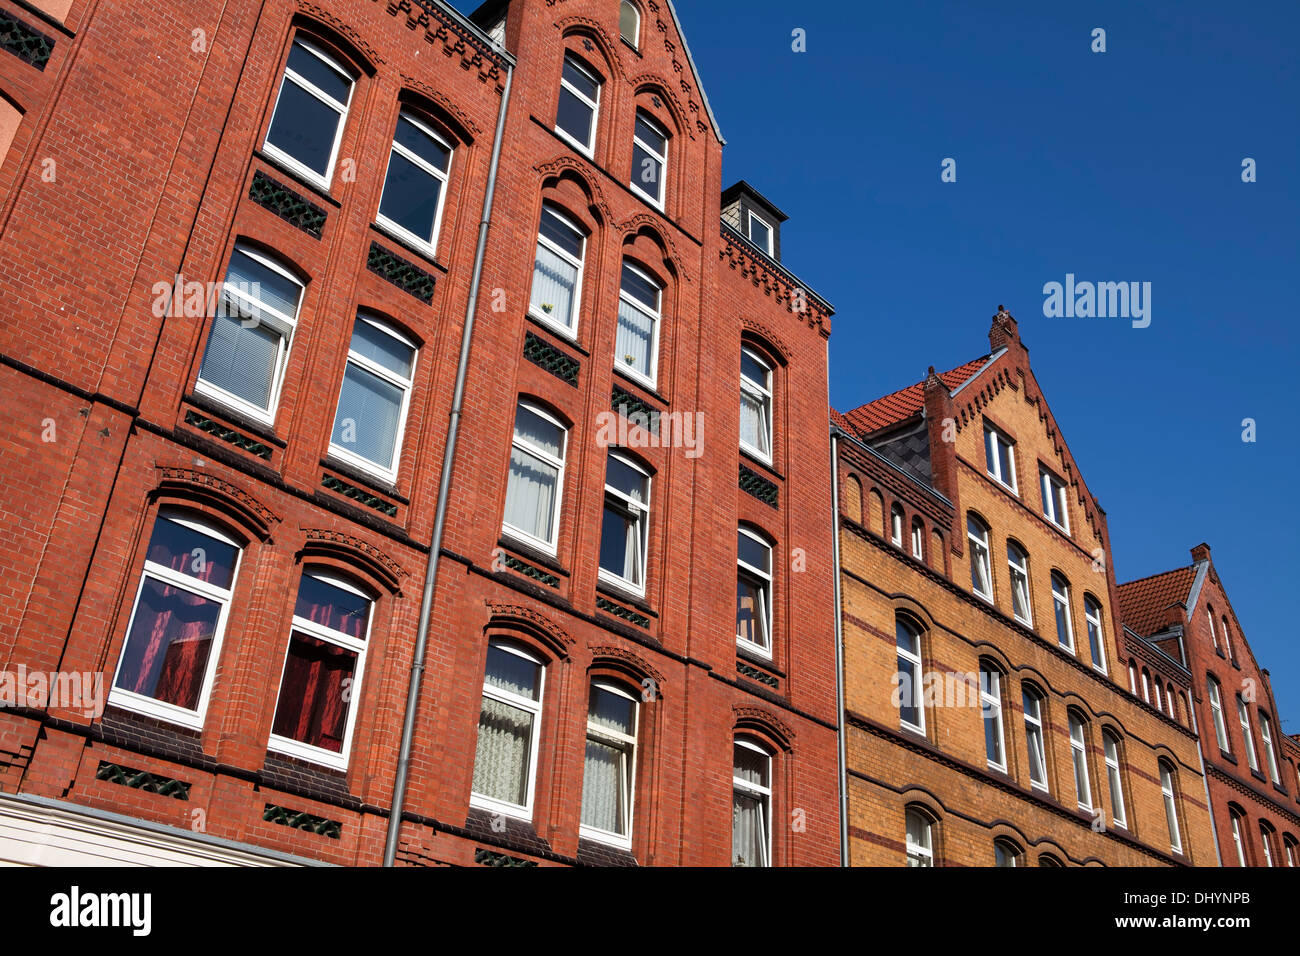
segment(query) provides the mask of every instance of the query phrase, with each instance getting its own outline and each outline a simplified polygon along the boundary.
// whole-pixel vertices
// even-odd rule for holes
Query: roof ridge
[[[1117,582],[1117,587],[1124,587],[1134,584],[1182,571],[1191,571],[1195,569],[1195,564],[1176,567],[1165,571],[1159,572],[1142,577],[1123,582]]]

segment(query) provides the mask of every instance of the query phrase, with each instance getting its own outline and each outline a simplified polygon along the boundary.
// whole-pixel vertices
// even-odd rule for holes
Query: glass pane
[[[1031,780],[1036,783],[1045,784],[1045,756],[1043,750],[1043,743],[1041,730],[1036,726],[1028,726],[1027,731],[1027,739],[1030,767]]]
[[[768,410],[766,397],[757,395],[742,388],[740,410],[740,435],[743,442],[765,454],[770,454],[770,445],[768,437]]]
[[[763,365],[747,351],[742,351],[741,362],[741,375],[763,389],[769,389],[770,370]]]
[[[399,118],[394,139],[399,144],[413,152],[431,166],[445,173],[448,169],[451,155],[451,150],[420,128],[403,114]]]
[[[609,729],[628,736],[634,734],[635,711],[636,705],[633,700],[598,686],[592,686],[590,695],[588,720],[590,724]]]
[[[1011,463],[1011,449],[1009,445],[1002,441],[998,441],[998,447],[1000,474],[1001,480],[1005,483],[1009,485],[1013,484],[1013,467]]]
[[[643,148],[640,143],[634,143],[631,180],[641,191],[660,201],[662,197],[663,163]]]
[[[322,580],[310,574],[303,574],[295,609],[295,616],[360,640],[366,639],[371,602],[366,598]]]
[[[414,359],[415,350],[371,323],[358,318],[354,324],[353,334],[351,342],[351,351],[404,378],[410,378]]]
[[[766,610],[766,590],[756,582],[743,575],[739,575],[737,585],[737,637],[748,641],[764,648],[768,648]]]
[[[268,132],[267,141],[322,177],[328,174],[334,144],[342,117],[339,112],[302,88],[290,78],[286,76]]]
[[[904,651],[919,657],[920,650],[918,638],[910,629],[900,622],[896,623],[896,635],[897,645],[900,651]]]
[[[504,649],[496,644],[490,644],[488,650],[485,671],[485,683],[489,685],[528,699],[536,700],[540,699],[540,683],[541,665]]]
[[[574,63],[571,58],[566,56],[563,67],[563,79],[590,99],[596,101],[599,84],[591,77]]]
[[[564,327],[572,329],[574,325],[574,295],[579,269],[545,246],[538,242],[536,249],[534,271],[530,302],[532,307],[541,310],[544,314]]]
[[[1059,600],[1055,600],[1054,604],[1059,643],[1065,646],[1070,646],[1071,642],[1068,617],[1068,605]]]
[[[485,697],[482,701],[472,788],[476,793],[511,804],[522,806],[526,804],[533,715],[516,707]]]
[[[913,662],[900,656],[897,661],[898,672],[900,680],[900,719],[911,725],[919,727],[922,719],[920,709],[917,704],[921,694],[921,689],[918,670]]]
[[[219,603],[145,575],[132,624],[126,641],[116,682],[119,688],[193,711],[197,709],[221,607]]]
[[[219,314],[213,321],[213,326],[207,342],[200,372],[201,379],[261,409],[270,410],[272,387],[282,336],[267,325],[247,326],[239,319]]]
[[[356,653],[297,631],[291,636],[273,727],[274,734],[338,753],[342,751],[352,693],[351,680],[354,674],[358,657]]]
[[[569,89],[562,87],[560,91],[556,125],[580,144],[586,146],[590,144],[594,111],[592,107],[581,100]]]
[[[632,268],[625,262],[622,270],[621,287],[622,291],[651,311],[657,312],[659,305],[659,287],[640,273]]]
[[[220,588],[229,588],[232,582],[239,549],[213,537],[191,529],[160,515],[150,540],[147,560],[203,581]]]
[[[996,764],[1003,764],[1000,718],[996,709],[988,709],[984,719],[984,724],[987,759]]]
[[[647,377],[651,377],[651,354],[653,343],[654,318],[620,298],[615,354],[616,365],[633,370]]]
[[[742,532],[738,534],[738,554],[739,560],[752,567],[770,573],[771,550],[766,545]]]
[[[750,240],[762,250],[766,251],[771,248],[771,231],[766,225],[751,216],[750,221]]]
[[[517,410],[514,431],[517,438],[524,440],[557,458],[562,458],[563,454],[564,429],[555,423],[539,415],[521,404]]]
[[[511,466],[508,482],[504,519],[506,523],[543,541],[551,542],[559,472],[557,468],[516,447],[512,449]]]
[[[423,240],[432,241],[442,184],[440,180],[397,151],[390,153],[390,161],[385,180],[380,209],[382,215]]]
[[[623,805],[623,776],[626,757],[622,750],[602,742],[587,738],[584,767],[583,798],[581,824],[605,831],[622,834],[624,830],[625,809]]]
[[[607,468],[606,484],[640,504],[646,504],[648,477],[622,460],[611,455],[608,459]]]
[[[735,778],[760,787],[767,788],[769,784],[768,778],[769,758],[765,755],[748,747],[735,744],[733,748],[734,767],[733,772]]]
[[[584,235],[548,209],[544,209],[540,223],[540,233],[549,241],[573,257],[580,260],[583,252]]]
[[[392,467],[396,448],[404,390],[351,362],[346,366],[332,437],[333,443],[384,468]]]
[[[232,254],[224,282],[235,286],[245,299],[251,299],[292,319],[296,316],[302,288],[299,284],[254,258],[237,247]],[[254,306],[253,316],[258,318],[258,312]]]
[[[658,154],[662,155],[666,153],[667,138],[638,113],[635,122],[635,137],[639,139]]]
[[[639,27],[639,14],[635,6],[627,0],[623,0],[620,6],[620,32],[621,38],[634,45],[637,43]]]
[[[295,43],[291,49],[288,59],[288,67],[320,90],[343,105],[348,102],[350,85],[350,81],[316,55],[299,43]]]
[[[636,535],[638,522],[628,517],[622,509],[607,501],[603,515],[600,554],[600,567],[613,574],[624,578],[636,584],[640,584],[638,571],[639,547]]]
[[[765,801],[756,796],[739,792],[733,792],[733,866],[752,867],[766,866],[766,842]]]

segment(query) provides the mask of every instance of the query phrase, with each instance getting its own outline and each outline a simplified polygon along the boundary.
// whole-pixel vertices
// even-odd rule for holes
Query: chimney
[[[1191,555],[1194,563],[1197,563],[1210,560],[1210,546],[1204,542],[1199,544],[1191,549]]]
[[[1005,347],[1010,348],[1014,345],[1019,345],[1020,341],[1017,322],[1003,305],[999,305],[997,314],[993,316],[989,336],[990,349],[995,352],[999,349]]]

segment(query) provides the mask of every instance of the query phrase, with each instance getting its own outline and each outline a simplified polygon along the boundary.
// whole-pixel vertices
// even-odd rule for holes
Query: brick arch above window
[[[523,606],[500,604],[488,602],[486,606],[490,616],[484,629],[489,638],[514,639],[532,647],[547,660],[569,660],[575,640],[564,628],[541,613]]]
[[[792,727],[770,710],[756,706],[733,704],[733,735],[750,737],[768,743],[773,752],[779,751],[789,753],[793,750],[796,734]]]
[[[402,595],[401,586],[410,573],[380,549],[358,538],[339,531],[309,528],[304,530],[305,543],[298,556],[301,563],[330,567],[351,578],[359,578],[375,592]]]
[[[205,471],[178,467],[158,466],[158,483],[150,499],[160,503],[170,503],[189,508],[212,517],[221,523],[242,530],[242,536],[247,539],[269,540],[273,529],[281,520],[279,516],[251,494],[235,485]]]

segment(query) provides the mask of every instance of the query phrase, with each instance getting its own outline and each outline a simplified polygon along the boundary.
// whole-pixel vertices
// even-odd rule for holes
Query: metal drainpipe
[[[840,818],[840,866],[849,866],[847,771],[844,707],[844,657],[841,594],[840,549],[838,511],[838,450],[839,436],[836,430],[831,431],[832,494],[833,574],[835,613],[836,691]]]
[[[449,418],[447,442],[442,463],[436,512],[425,577],[417,636],[411,670],[383,862],[384,867],[394,866],[409,771],[410,756],[424,670],[433,600],[462,409],[471,343],[505,123],[513,75],[513,67],[507,64],[507,74],[500,107],[481,219],[465,321],[463,329],[453,403]]]
[[[1207,807],[1216,860],[1218,867],[1224,867],[1217,831],[1217,827],[1214,815],[1214,808],[1208,784],[1208,777],[1203,752],[1201,735],[1198,729],[1196,734],[1198,757],[1200,763],[1201,775],[1207,801]]]

